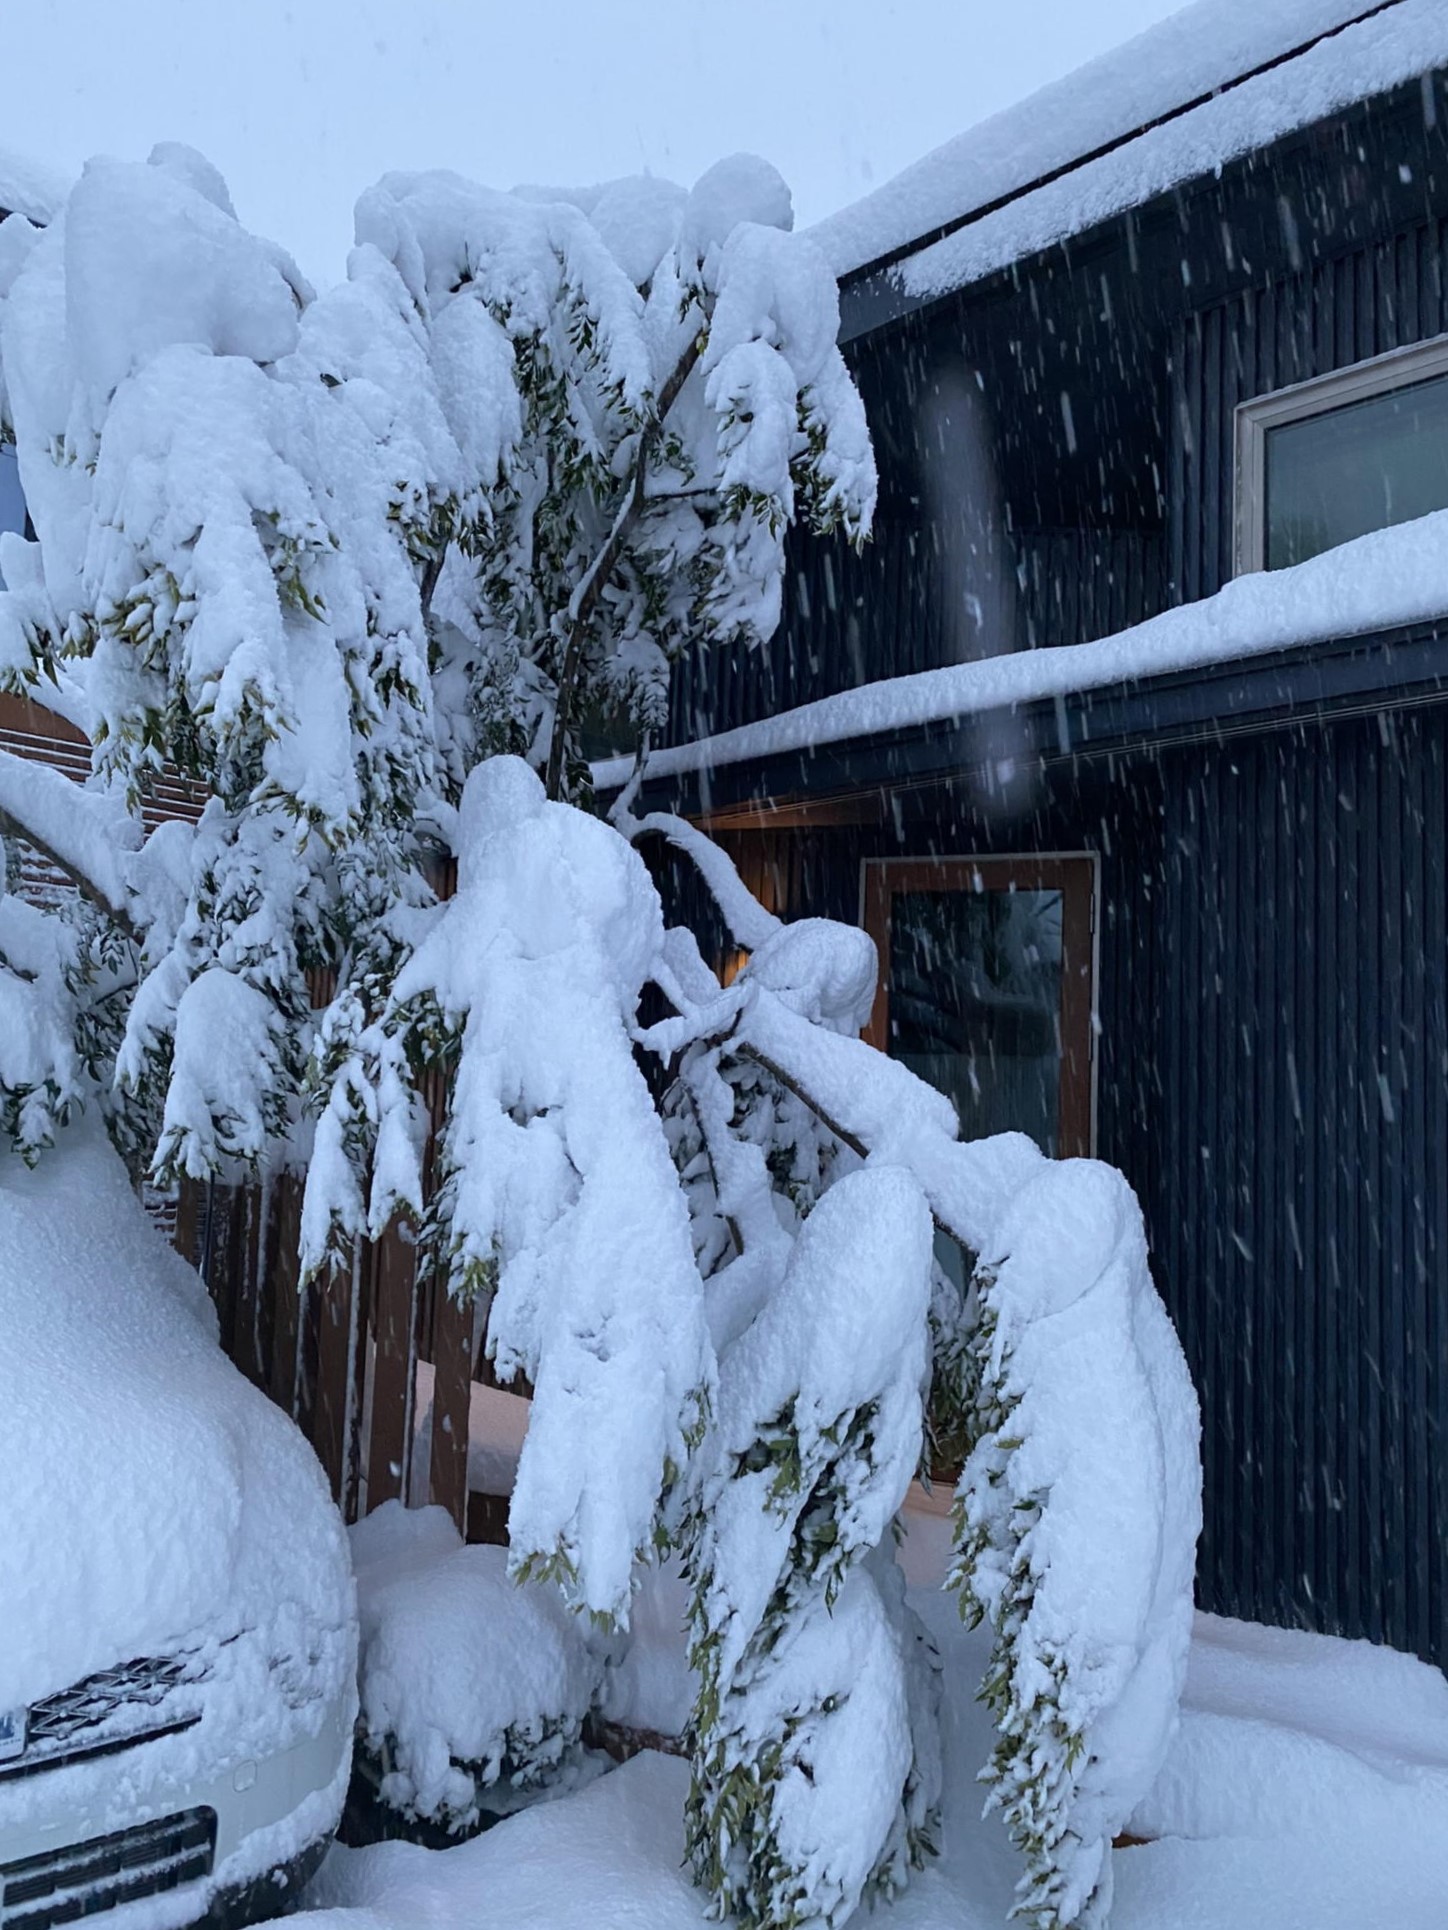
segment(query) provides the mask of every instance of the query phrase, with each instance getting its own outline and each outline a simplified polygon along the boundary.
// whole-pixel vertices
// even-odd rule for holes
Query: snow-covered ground
[[[1171,1835],[1117,1851],[1114,1930],[1442,1930],[1448,1909],[1448,1684],[1437,1672],[1390,1651],[1198,1617],[1179,1734],[1156,1790],[1133,1820],[1133,1830]],[[704,1900],[685,1875],[682,1811],[689,1771],[680,1759],[646,1753],[573,1795],[527,1810],[467,1844],[440,1853],[393,1842],[358,1851],[334,1849],[310,1893],[311,1910],[293,1922],[307,1930],[445,1930],[488,1923],[521,1930],[686,1930],[705,1921]],[[975,1772],[990,1751],[990,1723],[972,1695],[987,1652],[987,1638],[962,1629],[952,1601],[939,1590],[948,1523],[916,1510],[902,1554],[912,1601],[939,1641],[947,1671],[945,1852],[878,1921],[883,1930],[1004,1930],[1019,1866],[997,1821],[982,1820]],[[649,1620],[656,1664],[634,1678],[639,1691],[661,1688],[670,1642],[661,1617]]]

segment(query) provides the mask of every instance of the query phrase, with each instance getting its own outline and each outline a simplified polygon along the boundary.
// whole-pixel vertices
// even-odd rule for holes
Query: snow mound
[[[582,1792],[515,1817],[472,1842],[441,1854],[394,1842],[359,1851],[334,1850],[307,1898],[314,1910],[292,1921],[298,1930],[417,1930],[417,1926],[495,1923],[533,1930],[694,1930],[706,1920],[707,1902],[681,1870],[685,1763],[646,1753]],[[1380,1816],[1358,1815],[1341,1786],[1324,1790],[1311,1830],[1292,1837],[1265,1828],[1258,1837],[1159,1841],[1114,1853],[1118,1883],[1111,1930],[1442,1930],[1448,1882],[1448,1803],[1430,1821],[1404,1809],[1386,1830]],[[983,1819],[975,1773],[989,1735],[986,1718],[971,1692],[985,1659],[985,1637],[964,1631],[949,1599],[935,1588],[911,1592],[913,1607],[927,1617],[946,1662],[946,1825],[942,1854],[889,1909],[854,1919],[872,1930],[1001,1930],[1010,1907],[1015,1861],[995,1820]],[[1366,1718],[1380,1693],[1391,1697],[1396,1741],[1411,1753],[1423,1739],[1409,1724],[1416,1697],[1428,1722],[1445,1688],[1431,1670],[1388,1652],[1198,1617],[1188,1702],[1222,1669],[1274,1706],[1290,1695],[1303,1719],[1321,1724],[1346,1711]]]
[[[21,155],[9,149],[0,148],[0,210],[23,216],[34,223],[43,224],[51,220],[64,202],[70,183],[63,173],[30,157]]]
[[[681,1816],[689,1772],[681,1760],[644,1753],[576,1795],[528,1810],[467,1843],[441,1853],[391,1842],[352,1852],[334,1850],[308,1897],[319,1908],[290,1920],[302,1930],[416,1930],[420,1925],[483,1924],[549,1930],[690,1930],[704,1921],[705,1900],[693,1889],[681,1865]]]
[[[1448,1683],[1439,1671],[1408,1655],[1369,1643],[1197,1615],[1179,1726],[1158,1781],[1131,1818],[1132,1833],[1155,1838],[1275,1837],[1313,1833],[1332,1815],[1347,1814],[1390,1836],[1432,1836],[1448,1814]]]
[[[383,1800],[406,1813],[464,1830],[478,1817],[478,1789],[504,1780],[513,1788],[538,1784],[560,1766],[578,1738],[601,1681],[602,1661],[553,1586],[509,1580],[505,1548],[465,1545],[445,1510],[435,1507],[410,1511],[391,1500],[350,1530],[361,1626],[360,1679],[361,1716],[366,1743],[384,1763]]]

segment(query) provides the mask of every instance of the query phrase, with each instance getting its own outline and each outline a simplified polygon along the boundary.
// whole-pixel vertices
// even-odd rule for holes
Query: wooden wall
[[[1233,574],[1234,411],[1239,402],[1448,331],[1448,222],[1433,219],[1347,253],[1322,258],[1188,316],[1174,329],[1170,355],[1169,581],[1172,600],[1181,603],[1214,594]]]
[[[857,920],[861,857],[1090,850],[1099,856],[1101,882],[1097,1146],[1132,1181],[1146,1216],[1154,1274],[1177,1325],[1201,1399],[1207,1512],[1197,1579],[1200,1605],[1219,1613],[1388,1642],[1448,1666],[1448,703],[1107,760],[1055,764],[1029,814],[1008,820],[957,785],[898,797],[878,828],[735,834],[728,841],[782,888],[781,910]]]
[[[300,1287],[297,1254],[302,1190],[300,1178],[284,1175],[264,1186],[183,1185],[175,1244],[203,1276],[217,1311],[222,1348],[238,1368],[295,1420],[318,1454],[343,1514],[350,1521],[390,1499],[424,1496],[450,1511],[461,1528],[468,1522],[467,1466],[471,1385],[475,1368],[473,1309],[457,1305],[421,1270],[410,1233],[395,1223],[379,1242],[364,1244],[352,1269]],[[419,1363],[423,1364],[421,1395],[433,1403],[432,1425],[418,1442]],[[414,1467],[415,1451],[428,1452],[427,1466]]]

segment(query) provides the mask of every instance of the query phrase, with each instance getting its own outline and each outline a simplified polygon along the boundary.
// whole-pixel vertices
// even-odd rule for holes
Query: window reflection
[[[1061,1078],[1060,1022],[1063,966],[1062,892],[1051,888],[898,892],[892,900],[888,1009],[891,1053],[954,1101],[966,1139],[1012,1130],[1028,1133],[1048,1155],[1058,1151]]]
[[[1266,568],[1290,566],[1376,529],[1392,526],[1448,506],[1448,377],[1442,376],[1269,428],[1266,435]]]

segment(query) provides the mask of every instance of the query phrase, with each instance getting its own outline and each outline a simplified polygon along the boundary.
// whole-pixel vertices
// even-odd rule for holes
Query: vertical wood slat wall
[[[1169,586],[1173,602],[1190,601],[1215,594],[1233,575],[1233,515],[1234,413],[1238,403],[1448,331],[1448,223],[1433,220],[1342,257],[1316,262],[1287,278],[1268,283],[1190,316],[1173,333],[1170,356],[1172,396],[1169,461]]]
[[[934,668],[954,660],[946,623],[936,547],[922,523],[882,516],[862,554],[853,552],[843,538],[819,539],[802,534],[790,538],[780,629],[763,650],[700,648],[674,666],[667,741],[682,744],[874,681]],[[997,649],[1030,648],[1091,641],[1125,629],[1158,612],[1165,600],[1165,544],[1157,531],[1084,528],[1017,531],[1009,536],[1017,590],[1016,635],[995,640]]]
[[[349,1521],[390,1499],[426,1494],[464,1529],[467,1517],[467,1467],[474,1328],[473,1308],[455,1304],[435,1281],[420,1278],[410,1234],[395,1221],[379,1241],[361,1244],[354,1266],[299,1288],[297,1253],[302,1183],[289,1174],[264,1186],[182,1185],[176,1244],[202,1274],[217,1310],[222,1348],[242,1372],[291,1415],[315,1448],[343,1514]],[[430,1363],[433,1410],[427,1470],[413,1468],[421,1418],[416,1407],[419,1363]]]
[[[1439,711],[1169,762],[1163,837],[1178,841],[1160,876],[1140,868],[1122,896],[1136,901],[1127,918],[1151,955],[1137,961],[1161,1006],[1154,1119],[1177,1143],[1150,1142],[1125,1124],[1114,1158],[1139,1172],[1162,1278],[1203,1389],[1209,1505],[1201,1574],[1208,1606],[1370,1636],[1448,1663],[1448,1118],[1445,1114],[1445,741]],[[1176,329],[1171,348],[1169,591],[1178,603],[1212,595],[1233,575],[1234,416],[1237,403],[1448,331],[1448,224],[1433,219],[1199,311]],[[1196,988],[1196,1016],[1182,1010],[1180,985]]]
[[[973,814],[968,801],[921,802],[875,829],[734,833],[726,842],[752,878],[768,878],[780,914],[859,918],[860,857],[1092,849],[1100,860],[1098,1155],[1126,1173],[1146,1214],[1153,1272],[1181,1336],[1202,1404],[1206,1518],[1198,1569],[1199,1603],[1218,1613],[1388,1642],[1448,1667],[1448,704],[1138,754],[1123,763],[1057,767],[1038,813],[1013,823]]]
[[[1201,1604],[1224,1613],[1369,1637],[1448,1663],[1448,925],[1448,710],[1438,707],[1163,755],[1155,811],[1115,827],[1103,860],[1101,1153],[1131,1178],[1146,1211],[1155,1274],[1180,1332],[1202,1399],[1207,1512],[1198,1573]]]

